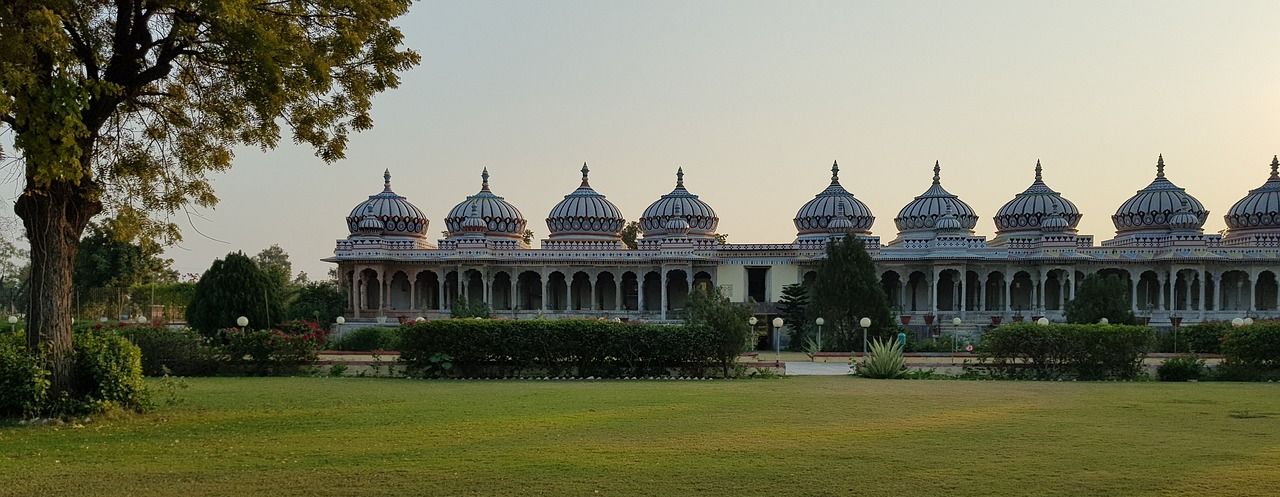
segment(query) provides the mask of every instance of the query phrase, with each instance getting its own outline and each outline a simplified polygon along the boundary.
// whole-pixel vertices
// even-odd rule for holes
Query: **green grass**
[[[809,377],[778,380],[675,382],[456,382],[345,378],[223,378],[190,380],[182,404],[137,417],[96,421],[84,426],[0,427],[0,495],[153,496],[250,495],[462,495],[635,496],[639,495],[1104,496],[1272,496],[1280,486],[1280,384],[1062,383],[937,381],[880,381],[840,377]]]

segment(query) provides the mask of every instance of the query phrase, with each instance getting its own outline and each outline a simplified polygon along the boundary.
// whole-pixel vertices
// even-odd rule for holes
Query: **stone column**
[[[622,296],[623,290],[623,278],[616,276],[613,279],[615,287],[615,304],[614,311],[623,311],[623,300]]]
[[[1137,300],[1138,294],[1138,287],[1141,280],[1141,274],[1140,272],[1137,279],[1130,277],[1131,287],[1131,302],[1132,312],[1137,313],[1138,311],[1138,304]]]
[[[1157,273],[1158,286],[1158,304],[1157,309],[1160,311],[1166,311],[1165,298],[1165,291],[1166,275]]]
[[[365,289],[365,283],[363,279],[357,279],[354,284],[356,285],[356,291],[354,296],[356,300],[356,307],[354,312],[356,317],[360,317],[360,311],[366,306]]]
[[[985,275],[981,275],[979,279],[978,308],[978,312],[986,312],[987,281],[989,276]]]
[[[468,284],[469,276],[463,271],[460,268],[458,272],[459,291],[458,300],[463,302],[469,304]]]
[[[1047,272],[1042,270],[1040,273],[1040,279],[1036,283],[1035,287],[1037,307],[1038,307],[1042,315],[1046,312],[1045,288],[1047,285],[1048,276]]]
[[[644,283],[647,272],[646,273],[637,275],[637,288],[638,292],[637,299],[637,312],[643,312],[645,309],[645,300]]]
[[[1221,284],[1222,274],[1213,275],[1212,273],[1206,273],[1208,276],[1213,277],[1214,285],[1214,292],[1213,311],[1222,311],[1222,286]]]
[[[438,295],[437,293],[437,308],[440,312],[445,310],[445,302],[446,298],[445,287],[445,279],[442,275],[437,278]]]
[[[416,272],[411,282],[410,295],[409,310],[412,311],[417,309],[417,296],[416,292],[417,282],[417,275]]]
[[[1196,280],[1198,283],[1198,295],[1199,301],[1198,312],[1198,319],[1203,322],[1205,318],[1206,304],[1206,288],[1205,290],[1206,280],[1203,268],[1201,268],[1197,274]]]
[[[550,288],[550,282],[549,277],[544,271],[540,271],[540,286],[542,286],[542,296],[540,304],[540,310],[545,312],[547,309],[547,304],[551,295]]]
[[[1247,283],[1249,287],[1249,301],[1248,310],[1251,312],[1256,311],[1256,295],[1255,295],[1257,284],[1259,279],[1253,274],[1249,274],[1250,278]]]
[[[660,277],[661,291],[661,306],[660,310],[661,312],[660,316],[662,320],[665,320],[667,316],[668,301],[667,288],[668,275],[665,266],[661,271]]]
[[[595,291],[598,280],[598,273],[589,274],[588,280],[589,284],[588,295],[590,303],[588,308],[593,311],[598,310],[597,302],[595,296]]]
[[[518,270],[516,278],[509,278],[510,285],[508,303],[511,311],[516,311],[519,307],[519,301],[518,284],[519,274]]]
[[[929,300],[930,304],[930,312],[936,316],[938,311],[937,294],[937,282],[939,278],[939,272],[935,269],[932,273],[932,277],[929,281],[930,296]]]
[[[1005,300],[1005,314],[1013,313],[1014,309],[1014,279],[1010,278],[1009,274],[1005,274],[1003,280],[1004,278]]]
[[[963,275],[954,285],[954,291],[958,298],[958,310],[961,316],[963,316],[967,306],[967,298],[965,280],[967,275]]]

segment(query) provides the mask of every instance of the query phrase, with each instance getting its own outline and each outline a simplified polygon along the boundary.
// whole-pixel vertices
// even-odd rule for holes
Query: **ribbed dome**
[[[588,180],[589,167],[584,163],[582,169],[582,180],[580,186],[553,207],[546,220],[550,239],[586,238],[591,239],[620,239],[626,220],[620,209],[591,187]]]
[[[421,237],[426,232],[429,222],[421,211],[404,197],[394,193],[391,188],[391,176],[388,170],[384,170],[384,188],[382,192],[369,196],[367,200],[355,206],[346,218],[350,233],[358,233]],[[381,232],[375,227],[374,222],[381,223]]]
[[[955,231],[962,231],[965,229],[960,221],[955,215],[950,205],[946,205],[944,214],[935,222],[935,230],[940,231],[948,232]]]
[[[681,167],[677,173],[677,184],[673,191],[663,196],[646,208],[639,222],[646,237],[665,234],[668,223],[672,217],[681,217],[690,225],[689,236],[713,237],[718,223],[718,218],[714,210],[706,203],[686,190],[683,181],[684,174]]]
[[[1008,232],[1033,231],[1043,229],[1042,224],[1056,205],[1062,218],[1068,224],[1065,230],[1055,224],[1053,229],[1058,231],[1074,230],[1081,218],[1081,214],[1076,206],[1057,192],[1048,187],[1043,181],[1041,164],[1038,160],[1035,169],[1035,179],[1031,186],[1001,207],[994,218],[998,234]]]
[[[1273,230],[1280,229],[1280,157],[1273,157],[1271,164],[1271,173],[1267,181],[1260,187],[1250,191],[1247,195],[1232,206],[1225,217],[1226,224],[1232,232],[1251,230]]]
[[[925,192],[906,205],[894,220],[899,232],[925,231],[934,229],[937,222],[944,214],[949,207],[955,217],[964,229],[971,230],[977,225],[978,217],[972,208],[957,197],[944,189],[940,183],[940,164],[935,162],[932,186]]]
[[[503,198],[492,193],[489,186],[489,174],[486,167],[482,173],[482,189],[476,194],[468,197],[462,202],[453,207],[445,219],[446,226],[450,236],[461,234],[464,230],[464,223],[472,206],[476,207],[476,212],[486,225],[486,235],[506,238],[521,239],[527,223],[518,209],[513,205],[507,202]]]
[[[802,206],[797,213],[794,222],[798,236],[813,234],[826,234],[830,225],[837,216],[837,207],[843,204],[845,218],[850,225],[847,229],[842,223],[838,228],[845,232],[869,233],[875,219],[870,209],[863,203],[843,188],[838,179],[839,168],[837,163],[833,162],[831,181],[828,187]]]
[[[1112,218],[1118,234],[1130,232],[1153,231],[1163,231],[1176,228],[1171,223],[1171,218],[1182,206],[1185,199],[1189,213],[1197,218],[1198,224],[1194,229],[1200,229],[1208,217],[1209,213],[1200,202],[1167,179],[1164,172],[1165,165],[1161,154],[1157,164],[1157,176],[1151,184],[1139,191],[1119,208]],[[1189,229],[1184,227],[1176,229]]]

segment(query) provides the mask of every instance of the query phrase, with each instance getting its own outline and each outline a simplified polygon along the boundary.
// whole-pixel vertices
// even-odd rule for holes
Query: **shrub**
[[[132,327],[119,329],[117,332],[141,349],[141,361],[143,373],[148,376],[162,376],[169,374],[180,376],[214,375],[218,369],[218,350],[206,344],[205,338],[195,331],[188,329],[170,329],[159,327]]]
[[[722,375],[726,377],[730,376],[730,368],[739,356],[753,345],[754,334],[748,322],[752,312],[745,305],[732,302],[715,287],[694,290],[685,309],[686,323],[692,326],[703,326],[714,332],[715,344],[715,356],[722,369]]]
[[[1127,301],[1130,293],[1127,284],[1115,275],[1090,274],[1083,279],[1073,299],[1067,302],[1065,313],[1068,322],[1079,324],[1090,324],[1099,322],[1104,317],[1113,325],[1129,325],[1136,324],[1136,319]]]
[[[1157,350],[1161,352],[1172,352],[1206,354],[1217,354],[1221,352],[1221,343],[1224,337],[1232,328],[1229,322],[1220,322],[1206,322],[1179,328],[1176,333],[1172,329],[1160,336]]]
[[[300,367],[314,362],[323,344],[323,332],[297,335],[284,333],[278,330],[243,330],[233,329],[222,330],[223,342],[222,349],[228,364],[240,368],[246,372],[265,375],[291,374],[298,371]]]
[[[52,408],[60,413],[99,412],[117,408],[135,411],[145,410],[149,405],[149,399],[143,379],[140,349],[122,336],[110,332],[94,331],[74,336],[73,343],[75,362],[75,383],[72,387],[72,403],[65,403],[67,399],[55,400],[64,404]]]
[[[397,347],[400,332],[399,328],[379,327],[368,327],[351,331],[332,343],[330,347],[335,350],[356,351],[393,350]]]
[[[1160,381],[1181,381],[1198,380],[1202,378],[1206,371],[1206,365],[1204,360],[1194,355],[1189,355],[1170,358],[1162,362],[1157,368],[1157,376]]]
[[[626,376],[705,375],[709,367],[718,364],[720,342],[716,333],[705,326],[633,324],[590,320],[437,320],[411,325],[402,329],[397,348],[410,376],[420,376],[436,371],[440,361],[433,363],[432,357],[449,357],[451,367],[444,373],[469,377],[502,377],[527,375],[619,377]]]
[[[491,318],[491,310],[487,303],[479,302],[470,302],[466,300],[462,300],[453,303],[450,308],[452,318],[458,319],[477,318]]]
[[[333,323],[336,317],[341,316],[349,301],[333,282],[312,282],[302,285],[297,291],[294,299],[289,306],[287,314],[290,319],[298,319],[315,320],[321,323]]]
[[[43,368],[37,359],[27,352],[24,337],[21,333],[6,333],[0,336],[0,417],[12,417],[16,416],[29,417],[38,413],[44,405],[48,396],[49,380],[49,372]]]
[[[897,339],[883,340],[874,337],[869,344],[869,355],[862,360],[858,367],[857,373],[862,377],[881,379],[894,379],[903,377],[906,369],[906,362],[903,352],[903,345]]]
[[[1142,359],[1154,342],[1154,331],[1147,327],[1137,326],[1086,324],[1009,324],[985,332],[978,348],[982,364],[992,366],[1002,374],[1042,379],[1075,378],[1086,380],[1114,379],[1132,379],[1142,374]]]
[[[268,275],[258,267],[254,261],[241,253],[229,253],[224,259],[215,260],[209,269],[204,272],[196,286],[191,303],[186,310],[187,321],[192,328],[210,337],[220,329],[234,325],[237,318],[242,315],[248,318],[251,326],[267,328],[283,317],[282,304],[278,298],[268,298],[277,294],[275,285]]]
[[[1229,330],[1222,339],[1221,351],[1224,357],[1224,363],[1218,368],[1222,379],[1255,381],[1280,377],[1280,321],[1265,321]]]

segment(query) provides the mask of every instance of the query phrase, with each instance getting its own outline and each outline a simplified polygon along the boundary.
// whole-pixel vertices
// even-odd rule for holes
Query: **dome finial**
[[[936,160],[935,165],[933,169],[934,173],[933,178],[933,185],[940,185],[940,162]]]
[[[581,167],[582,179],[581,186],[585,187],[589,186],[588,179],[589,168],[588,167],[587,162],[584,162],[582,168]]]
[[[1164,170],[1165,168],[1165,164],[1161,153],[1158,158],[1157,169],[1157,178],[1164,178],[1165,174]]]
[[[1272,179],[1280,179],[1280,156],[1273,156],[1273,160],[1270,165],[1271,167],[1271,175],[1270,175]]]
[[[391,191],[391,175],[389,169],[385,169],[383,177],[384,177],[384,191],[389,192]]]
[[[832,173],[832,182],[838,182],[838,175],[839,171],[838,162],[833,160],[833,164],[831,169]]]
[[[677,188],[684,188],[683,181],[684,174],[682,168],[682,167],[679,167],[677,173]]]
[[[1042,169],[1041,162],[1038,158],[1035,168],[1035,181],[1042,181]]]
[[[489,191],[489,174],[485,166],[482,171],[482,191]]]

